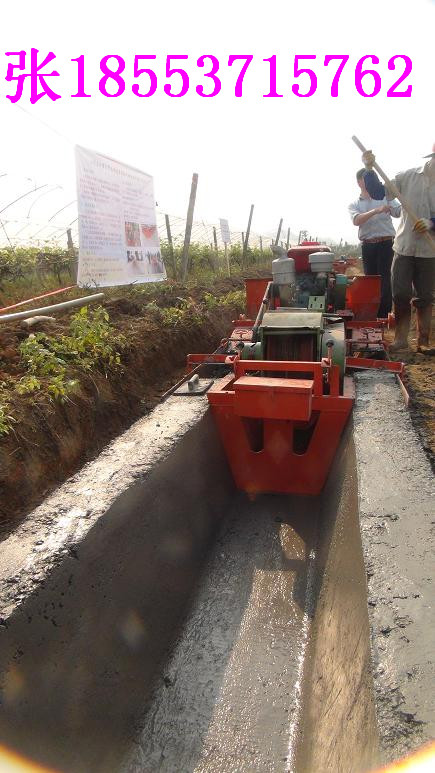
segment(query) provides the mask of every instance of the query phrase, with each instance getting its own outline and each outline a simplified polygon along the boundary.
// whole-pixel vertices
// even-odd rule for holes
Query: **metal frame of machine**
[[[273,280],[246,280],[248,314],[257,308],[256,319],[239,318],[230,336],[213,355],[188,355],[189,370],[200,363],[223,363],[231,368],[231,372],[216,382],[209,390],[208,397],[237,487],[252,495],[268,492],[316,495],[322,490],[354,402],[354,385],[349,371],[355,368],[382,368],[400,374],[404,364],[387,361],[383,335],[387,321],[375,319],[380,297],[380,277],[357,277],[350,282],[332,270],[333,255],[326,246],[311,244],[293,248],[273,262]]]

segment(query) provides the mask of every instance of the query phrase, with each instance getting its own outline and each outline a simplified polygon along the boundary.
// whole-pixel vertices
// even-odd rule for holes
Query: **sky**
[[[73,3],[21,0],[20,4],[3,4],[0,62],[0,120],[2,143],[0,166],[0,211],[19,195],[41,184],[46,186],[0,213],[11,240],[30,222],[36,226],[22,230],[22,238],[49,222],[61,230],[76,218],[74,143],[93,149],[154,175],[155,196],[161,211],[180,218],[186,215],[192,172],[200,174],[194,219],[216,224],[220,217],[229,219],[231,231],[245,230],[251,204],[255,205],[252,230],[257,233],[274,233],[281,217],[296,235],[301,229],[336,240],[358,241],[346,207],[358,194],[354,173],[361,167],[360,153],[350,139],[354,134],[375,153],[380,164],[390,175],[409,167],[418,166],[435,141],[434,55],[435,3],[431,0],[367,0],[360,2],[333,0],[296,2],[225,0],[213,4],[194,0],[155,2],[77,0]],[[46,95],[32,106],[27,78],[21,100],[13,105],[5,96],[15,93],[16,85],[5,81],[7,62],[17,62],[4,52],[26,50],[36,47],[44,58],[51,50],[57,57],[47,70],[57,69],[61,76],[47,81],[63,97],[53,102]],[[120,97],[107,98],[98,92],[99,61],[109,53],[124,57],[126,89]],[[153,97],[139,98],[132,93],[134,55],[154,53],[158,87]],[[366,53],[379,57],[380,65],[365,63],[380,73],[382,85],[379,95],[368,99],[357,94],[354,80],[356,63]],[[179,64],[189,73],[190,87],[185,97],[173,98],[164,93],[166,55],[187,54],[188,60]],[[195,61],[207,53],[219,58],[222,87],[218,96],[207,99],[196,94],[195,85],[212,86]],[[306,90],[309,76],[293,78],[294,55],[313,54],[317,59],[299,66],[312,67],[318,76],[317,91],[304,99],[291,93],[294,82]],[[387,91],[403,70],[404,60],[396,60],[397,70],[388,70],[388,59],[401,54],[412,59],[412,72],[399,89],[412,85],[412,97],[387,97]],[[340,79],[337,97],[331,97],[332,65],[323,66],[325,55],[350,55]],[[228,56],[252,54],[240,98],[233,93],[239,65],[228,66]],[[71,98],[77,90],[77,64],[70,60],[84,54],[85,88],[91,98]],[[263,60],[276,54],[278,98],[267,98],[269,64]],[[138,80],[141,89],[149,88],[146,74]],[[367,75],[362,84],[369,91],[374,81]],[[180,76],[172,76],[173,89],[179,88]]]

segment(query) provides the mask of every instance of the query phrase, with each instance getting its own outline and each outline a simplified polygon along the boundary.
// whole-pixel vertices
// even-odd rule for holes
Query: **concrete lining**
[[[158,682],[142,722],[142,728],[123,771],[141,771],[226,773],[230,771],[284,771],[292,765],[296,746],[300,703],[300,680],[308,628],[304,621],[310,602],[307,596],[310,554],[316,543],[317,502],[300,497],[260,496],[251,502],[245,495],[237,494],[203,574],[193,605],[178,642],[166,666],[163,679]]]
[[[366,373],[357,376],[357,398],[354,415],[361,528],[368,582],[368,599],[372,637],[372,650],[380,740],[385,759],[393,759],[435,737],[435,625],[433,577],[435,492],[432,470],[413,427],[394,376],[390,374]]]
[[[378,760],[378,739],[372,675],[366,580],[358,516],[358,498],[355,451],[351,423],[347,428],[321,499],[318,544],[314,592],[315,606],[312,611],[310,644],[304,669],[305,673],[303,702],[304,708],[300,731],[301,737],[296,766],[298,773],[317,771],[336,773],[360,773],[375,766]]]
[[[1,570],[2,624],[0,628],[0,669],[2,688],[0,714],[0,742],[44,764],[68,771],[115,770],[150,684],[177,631],[214,528],[225,511],[232,483],[205,400],[172,398],[107,447],[101,456],[58,490],[1,546]]]
[[[171,398],[108,446],[100,456],[62,486],[0,546],[0,676],[1,682],[0,741],[33,759],[63,771],[167,771],[222,773],[229,771],[313,771],[349,773],[368,769],[377,757],[376,707],[382,744],[392,756],[425,738],[432,726],[424,685],[431,675],[425,627],[429,620],[428,556],[424,549],[429,533],[430,480],[393,376],[376,373],[359,376],[355,426],[356,458],[350,425],[344,436],[325,490],[320,497],[261,496],[252,501],[235,490],[205,398]],[[357,471],[362,530],[368,574],[372,652],[365,575],[358,518]],[[386,481],[385,471],[392,462],[401,470]],[[373,696],[371,657],[375,660],[376,706]],[[415,473],[420,492],[403,471]],[[218,524],[221,528],[207,559]]]

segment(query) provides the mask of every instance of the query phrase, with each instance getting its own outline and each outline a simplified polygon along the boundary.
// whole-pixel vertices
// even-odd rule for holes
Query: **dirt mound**
[[[410,396],[409,410],[413,424],[421,439],[424,449],[428,456],[435,472],[435,356],[419,354],[416,350],[417,344],[414,314],[410,336],[410,349],[398,352],[392,359],[404,361],[405,367],[404,382]],[[435,348],[435,313],[432,322],[432,330],[431,345]],[[393,340],[393,333],[389,332],[386,338]]]

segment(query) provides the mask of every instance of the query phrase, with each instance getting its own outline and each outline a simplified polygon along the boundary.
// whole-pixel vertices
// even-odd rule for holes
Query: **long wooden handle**
[[[379,174],[393,194],[399,201],[414,223],[415,224],[419,218],[407,201],[402,195],[395,184],[386,174],[381,168],[377,162],[374,162],[373,167]],[[429,231],[427,231],[422,234],[435,250],[435,239]],[[352,136],[352,140],[363,153],[367,150],[356,136]]]

